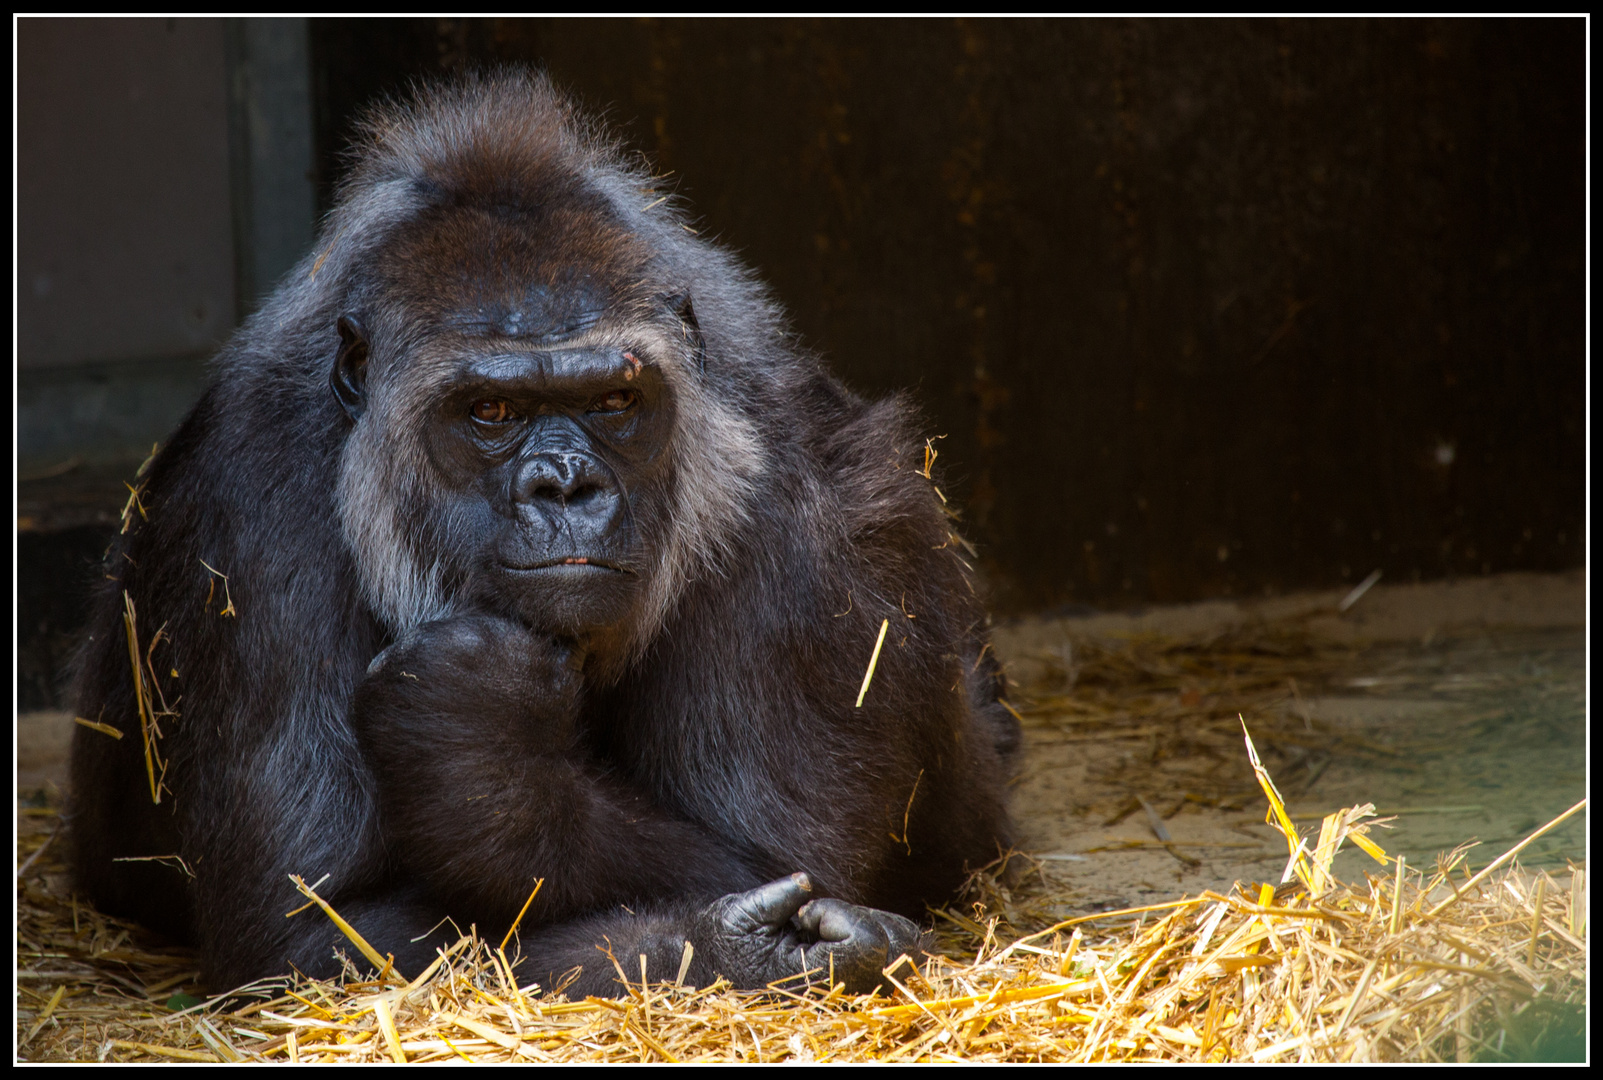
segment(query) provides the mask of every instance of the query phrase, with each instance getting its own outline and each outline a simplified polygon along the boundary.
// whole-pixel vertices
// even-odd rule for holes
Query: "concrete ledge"
[[[1584,568],[1560,574],[1515,572],[1431,583],[1374,586],[1344,614],[1336,609],[1351,588],[1253,601],[1212,601],[1149,609],[1132,613],[1108,613],[1051,619],[1025,618],[996,626],[992,635],[998,655],[1008,662],[1042,650],[1054,652],[1069,638],[1115,638],[1145,634],[1183,637],[1215,633],[1254,623],[1299,620],[1312,631],[1340,640],[1406,641],[1493,628],[1526,629],[1583,628],[1586,624],[1586,581]]]
[[[55,368],[25,368],[18,371],[17,414],[18,470],[23,476],[57,467],[75,458],[86,466],[142,461],[154,442],[165,440],[201,395],[207,380],[206,354],[170,358],[86,364]]]

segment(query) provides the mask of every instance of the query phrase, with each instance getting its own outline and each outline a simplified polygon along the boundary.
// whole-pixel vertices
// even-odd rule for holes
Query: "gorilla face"
[[[474,536],[462,538],[476,551],[476,579],[525,623],[574,635],[622,621],[639,597],[641,579],[654,565],[648,534],[637,525],[655,509],[650,492],[662,486],[667,436],[672,427],[672,400],[657,364],[642,359],[634,350],[604,347],[533,351],[500,350],[467,360],[442,392],[426,440],[445,486],[477,526]]]
[[[444,531],[462,577],[457,596],[541,630],[583,638],[623,622],[638,604],[657,561],[654,529],[669,474],[669,437],[674,425],[673,397],[658,357],[661,335],[644,333],[630,346],[616,344],[618,333],[596,343],[549,347],[522,337],[451,329],[418,350],[444,359],[419,411],[421,443],[432,474],[433,531]],[[367,398],[368,340],[357,315],[340,319],[342,342],[333,378],[335,392],[359,420]]]
[[[393,561],[401,548],[431,593],[421,605],[416,590],[374,580],[368,588],[397,631],[450,612],[477,609],[511,617],[533,628],[582,640],[588,650],[629,638],[630,627],[649,618],[650,579],[662,563],[675,469],[671,449],[679,416],[670,368],[683,372],[694,323],[689,308],[652,290],[649,261],[606,205],[582,199],[559,209],[548,204],[440,207],[388,239],[365,305],[360,290],[337,323],[341,341],[331,379],[333,391],[357,425],[347,457],[348,499],[374,507],[379,524],[347,511],[345,526],[355,542]]]

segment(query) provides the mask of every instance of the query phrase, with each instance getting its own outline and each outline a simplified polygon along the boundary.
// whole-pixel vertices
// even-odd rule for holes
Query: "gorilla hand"
[[[889,986],[883,969],[904,954],[916,961],[923,955],[923,934],[914,922],[894,914],[833,899],[811,899],[811,885],[806,874],[798,873],[744,893],[727,895],[705,908],[697,917],[693,937],[711,951],[710,967],[739,986],[756,987],[784,980],[788,988],[843,982],[848,992],[865,993]]]
[[[575,647],[534,632],[517,623],[493,615],[470,614],[424,623],[407,632],[374,659],[354,698],[352,716],[367,751],[377,763],[390,759],[410,774],[425,759],[462,751],[477,759],[489,754],[562,752],[571,746],[580,692],[582,656]]]

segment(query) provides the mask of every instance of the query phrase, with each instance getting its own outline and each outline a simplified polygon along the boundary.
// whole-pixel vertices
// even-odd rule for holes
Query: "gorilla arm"
[[[563,974],[582,967],[569,992],[612,995],[622,990],[598,949],[635,969],[636,958],[646,956],[649,977],[665,979],[678,969],[688,943],[694,946],[687,978],[702,985],[722,976],[751,988],[813,972],[863,992],[880,984],[883,965],[903,953],[916,953],[921,934],[913,923],[898,916],[830,899],[814,900],[805,873],[762,885],[754,872],[703,828],[671,816],[586,762],[574,727],[580,689],[579,658],[568,648],[500,618],[479,615],[429,622],[377,657],[354,700],[352,719],[378,780],[380,811],[389,846],[408,876],[428,882],[456,913],[496,928],[511,923],[536,877],[545,880],[524,922],[523,946],[542,985],[560,984]]]
[[[570,649],[501,618],[475,614],[423,624],[376,658],[353,700],[352,721],[377,777],[382,828],[406,874],[429,882],[459,914],[491,926],[510,924],[537,878],[545,878],[531,921],[559,921],[612,904],[678,897],[709,899],[761,883],[737,856],[699,827],[670,817],[584,760],[575,726],[581,686],[577,657]]]

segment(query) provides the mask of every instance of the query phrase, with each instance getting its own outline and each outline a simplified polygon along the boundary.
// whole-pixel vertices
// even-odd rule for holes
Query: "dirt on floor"
[[[1015,685],[1016,705],[1025,718],[1026,753],[1014,800],[1020,847],[1040,860],[1039,891],[1055,915],[1129,906],[1244,882],[1279,882],[1287,860],[1286,841],[1264,824],[1266,803],[1254,780],[1243,739],[1242,718],[1296,818],[1312,829],[1326,812],[1370,801],[1394,822],[1375,839],[1418,866],[1465,842],[1479,842],[1468,861],[1479,866],[1586,795],[1587,786],[1585,578],[1572,575],[1509,574],[1453,583],[1372,587],[1342,613],[1349,590],[1247,603],[1218,602],[1082,618],[1026,619],[996,628],[995,644]],[[1525,865],[1558,867],[1585,859],[1587,817],[1582,813],[1523,854]],[[1359,881],[1368,858],[1354,850],[1339,857],[1338,872]]]

